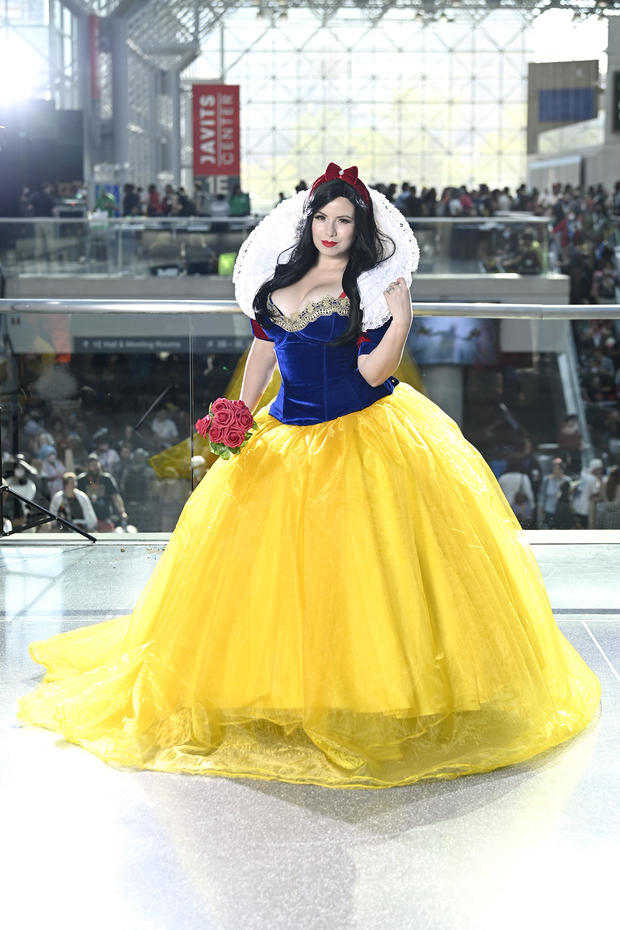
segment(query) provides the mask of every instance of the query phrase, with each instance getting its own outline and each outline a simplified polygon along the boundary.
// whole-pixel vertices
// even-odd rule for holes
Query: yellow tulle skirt
[[[112,764],[173,772],[261,778],[345,788],[401,786],[428,777],[454,777],[520,762],[561,743],[583,729],[597,712],[600,682],[556,627],[537,563],[490,469],[448,416],[410,385],[399,383],[394,392],[361,411],[312,426],[286,425],[271,417],[265,405],[255,417],[261,428],[239,455],[214,464],[188,501],[168,545],[131,614],[31,644],[32,658],[48,667],[44,683],[20,701],[20,719],[57,731]]]

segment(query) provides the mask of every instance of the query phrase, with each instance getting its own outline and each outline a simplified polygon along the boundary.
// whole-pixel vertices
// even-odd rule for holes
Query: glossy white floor
[[[72,540],[51,546],[41,537],[8,541],[0,547],[2,589],[0,679],[2,838],[2,925],[10,930],[50,927],[128,930],[345,930],[352,927],[373,930],[540,930],[614,926],[618,919],[617,888],[620,841],[620,540],[567,542],[539,534],[535,547],[560,627],[602,680],[602,717],[576,741],[528,764],[485,775],[381,791],[341,791],[268,782],[116,771],[49,732],[19,726],[14,718],[16,697],[33,686],[41,673],[27,655],[28,641],[129,611],[164,546],[159,541],[102,540],[93,546]]]

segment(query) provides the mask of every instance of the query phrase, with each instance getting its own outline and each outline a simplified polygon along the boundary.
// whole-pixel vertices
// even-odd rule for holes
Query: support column
[[[112,103],[113,111],[112,122],[113,144],[113,156],[115,164],[115,180],[121,186],[129,180],[129,101],[128,97],[129,77],[127,42],[127,25],[125,19],[118,17],[111,17],[109,22],[112,72]]]
[[[616,123],[620,118],[620,99],[616,99],[616,92],[620,98],[620,42],[620,17],[609,16],[607,20],[608,28],[608,44],[607,48],[608,64],[605,98],[605,126],[604,165],[601,178],[606,184],[609,190],[613,190],[614,183],[619,177],[618,165],[620,164],[620,129],[616,128]]]
[[[96,54],[96,50],[91,48],[89,18],[88,14],[79,14],[78,19],[78,63],[79,85],[79,107],[83,115],[83,179],[88,190],[88,202],[90,206],[94,206],[94,182],[93,175],[96,158],[97,118],[96,101],[93,100],[91,82],[91,55]]]
[[[178,188],[181,178],[181,106],[180,97],[181,93],[180,78],[180,73],[177,69],[169,72],[169,87],[171,96],[172,108],[171,158],[171,169],[173,176],[173,185]]]

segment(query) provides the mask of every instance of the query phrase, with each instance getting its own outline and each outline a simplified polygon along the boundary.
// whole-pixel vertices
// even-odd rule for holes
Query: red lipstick
[[[325,240],[321,240],[322,244],[326,247],[332,247],[336,245],[337,243],[333,241]]]

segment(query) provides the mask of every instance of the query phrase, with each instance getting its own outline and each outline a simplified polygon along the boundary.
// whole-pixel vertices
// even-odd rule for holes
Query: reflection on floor
[[[121,541],[58,547],[6,544],[0,550],[2,577],[0,680],[3,880],[3,925],[11,930],[29,930],[42,923],[63,928],[133,930],[349,930],[503,930],[613,926],[620,841],[620,545],[535,545],[560,628],[602,680],[602,718],[576,741],[528,764],[484,775],[383,791],[341,791],[278,783],[116,771],[49,732],[19,726],[14,720],[15,699],[37,681],[40,672],[26,654],[29,641],[130,610],[164,546],[158,541],[125,543]]]

